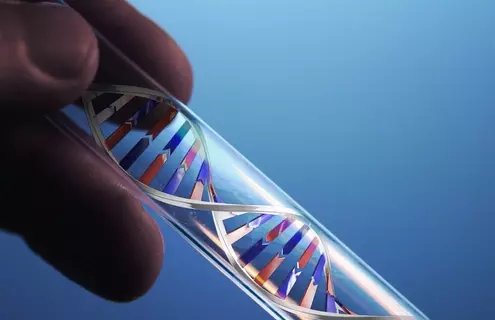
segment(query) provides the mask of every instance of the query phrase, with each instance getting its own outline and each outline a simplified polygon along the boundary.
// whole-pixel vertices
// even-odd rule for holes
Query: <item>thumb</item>
[[[90,27],[81,16],[69,7],[50,3],[24,3],[0,3],[0,107],[9,112],[25,114],[27,112],[37,114],[51,111],[75,100],[91,82],[95,75],[98,65],[98,50],[97,41]]]

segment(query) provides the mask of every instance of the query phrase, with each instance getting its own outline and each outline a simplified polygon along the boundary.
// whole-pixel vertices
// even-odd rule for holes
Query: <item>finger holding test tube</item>
[[[64,108],[61,113],[51,116],[50,121],[67,135],[78,136],[77,130],[71,130],[75,123],[89,133],[112,161],[139,186],[150,199],[147,203],[179,232],[204,256],[274,317],[278,319],[314,319],[363,317],[367,318],[422,319],[428,318],[372,270],[323,226],[185,106],[121,51],[97,32],[101,51],[115,55],[115,61],[135,74],[136,82],[109,76],[110,82],[93,84],[75,103]]]

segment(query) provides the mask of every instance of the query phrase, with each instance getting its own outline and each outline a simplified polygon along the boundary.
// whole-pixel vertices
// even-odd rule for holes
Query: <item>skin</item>
[[[105,158],[100,150],[93,152],[71,141],[52,127],[43,116],[76,100],[91,82],[141,85],[145,84],[135,72],[117,59],[96,39],[90,24],[118,47],[130,58],[181,101],[188,103],[192,89],[192,70],[186,57],[171,37],[123,0],[73,0],[68,2],[75,10],[55,4],[41,4],[36,1],[0,2],[0,104],[5,120],[0,127],[0,145],[4,147],[0,157],[0,174],[1,200],[7,205],[11,199],[21,199],[3,207],[0,213],[0,229],[19,235],[34,252],[68,278],[105,299],[121,302],[131,301],[145,294],[151,287],[159,274],[163,260],[164,242],[157,225],[143,209],[134,184]]]

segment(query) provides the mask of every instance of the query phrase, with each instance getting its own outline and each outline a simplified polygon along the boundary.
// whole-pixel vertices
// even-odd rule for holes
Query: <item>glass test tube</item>
[[[377,319],[428,319],[425,315],[386,282],[316,220],[190,110],[172,96],[104,38],[99,35],[100,47],[106,47],[124,64],[136,72],[136,81],[131,85],[124,83],[92,85],[80,99],[57,114],[50,117],[50,122],[70,136],[76,133],[68,128],[75,124],[90,134],[117,166],[127,173],[152,201],[147,203],[164,218],[204,256],[276,319],[372,318]]]

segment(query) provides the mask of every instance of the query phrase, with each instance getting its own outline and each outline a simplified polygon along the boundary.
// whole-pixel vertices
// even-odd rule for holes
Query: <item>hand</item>
[[[94,79],[98,82],[122,84],[139,84],[133,71],[115,60],[109,51],[100,46],[89,25],[93,26],[179,99],[185,102],[190,98],[192,87],[192,74],[190,65],[181,50],[167,34],[123,0],[73,0],[68,2],[77,12],[67,7],[30,1],[16,3],[0,2],[0,104],[4,117],[0,132],[0,144],[3,148],[0,158],[0,184],[4,206],[0,214],[0,228],[21,235],[31,249],[67,277],[101,297],[116,301],[129,301],[139,297],[149,290],[159,274],[163,258],[163,240],[157,225],[132,195],[136,187],[103,156],[91,153],[70,141],[51,126],[42,116],[76,100]]]

